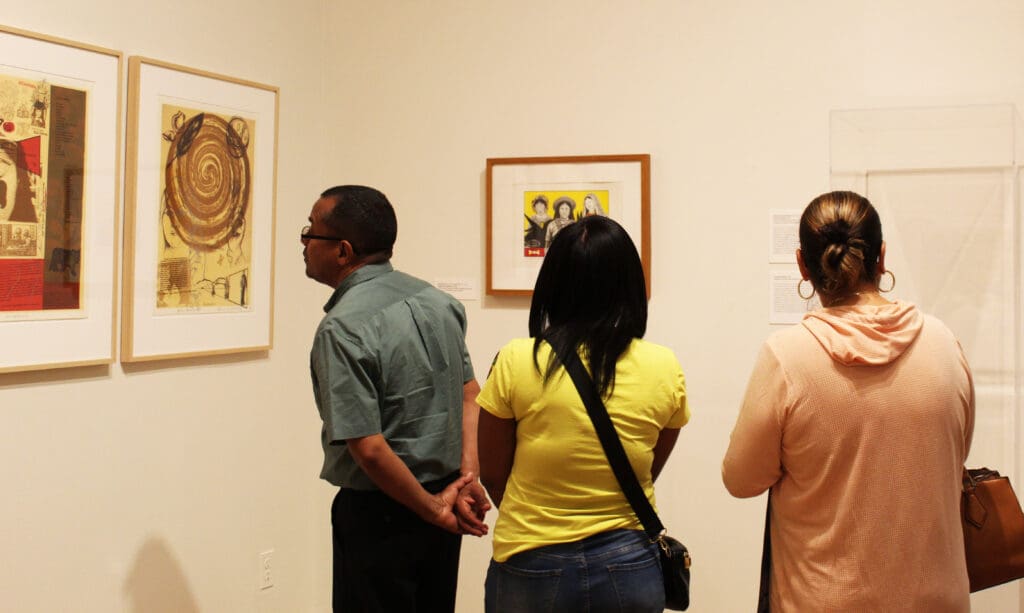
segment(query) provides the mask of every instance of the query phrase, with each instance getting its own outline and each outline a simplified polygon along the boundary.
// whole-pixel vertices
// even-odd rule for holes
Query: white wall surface
[[[88,43],[145,56],[280,87],[277,216],[275,346],[269,353],[199,359],[0,375],[0,611],[15,613],[90,612],[170,613],[328,610],[330,599],[325,574],[329,572],[328,488],[319,482],[319,424],[309,387],[308,344],[328,291],[305,280],[298,233],[308,212],[309,195],[322,181],[323,122],[321,92],[324,26],[322,0],[251,2],[238,0],[159,2],[45,0],[35,3],[7,3],[0,20],[6,25]],[[273,589],[258,591],[258,553],[273,548]]]
[[[687,374],[694,417],[658,485],[659,506],[671,531],[689,545],[695,558],[693,612],[750,610],[755,597],[764,502],[731,500],[720,483],[719,465],[757,347],[772,328],[767,325],[767,210],[800,207],[829,186],[829,110],[1006,102],[1024,106],[1024,4],[1014,1],[811,2],[522,0],[518,2],[293,0],[259,3],[228,0],[170,3],[48,0],[3,12],[5,24],[281,86],[274,349],[267,354],[0,376],[0,611],[327,611],[330,585],[329,487],[319,482],[318,426],[308,383],[308,343],[328,291],[304,278],[297,234],[319,189],[338,183],[361,182],[385,190],[398,209],[400,227],[395,264],[423,278],[470,277],[483,285],[484,167],[486,157],[650,152],[652,160],[653,291],[648,339],[674,348]],[[468,302],[471,352],[481,379],[496,350],[512,336],[526,335],[527,299],[486,299]],[[458,611],[480,611],[489,540],[466,540]],[[258,552],[275,548],[275,588],[257,591]],[[976,604],[976,610],[1017,610],[1016,585],[998,608]]]
[[[719,467],[758,346],[768,334],[768,209],[801,207],[829,187],[829,111],[835,109],[1024,102],[1024,5],[1019,2],[757,2],[530,0],[518,2],[435,0],[329,4],[331,70],[324,89],[338,119],[329,128],[325,170],[328,183],[367,182],[384,190],[398,207],[400,226],[395,265],[423,277],[473,277],[483,284],[484,170],[487,157],[623,153],[652,154],[653,293],[647,338],[675,349],[687,375],[693,415],[656,489],[666,525],[690,547],[694,558],[693,612],[750,611],[756,598],[765,499],[734,501],[721,486]],[[512,336],[526,336],[528,300],[491,298],[469,303],[471,353],[481,378],[496,350]],[[464,548],[459,611],[480,611],[489,541],[467,541]],[[976,601],[977,611],[1016,610],[1016,585],[994,607]]]

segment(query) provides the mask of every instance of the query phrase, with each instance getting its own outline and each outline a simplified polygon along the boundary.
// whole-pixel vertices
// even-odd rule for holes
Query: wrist
[[[443,503],[438,495],[426,493],[426,497],[421,502],[417,511],[417,515],[424,521],[432,524],[436,524],[442,511]]]
[[[475,478],[478,478],[480,473],[479,461],[474,457],[463,457],[460,467],[460,475],[464,476],[472,472]]]

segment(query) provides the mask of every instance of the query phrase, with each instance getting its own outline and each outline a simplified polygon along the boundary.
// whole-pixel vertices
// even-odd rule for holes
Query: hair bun
[[[833,222],[821,226],[820,233],[825,240],[826,244],[834,244],[845,245],[850,239],[849,229],[846,223]]]

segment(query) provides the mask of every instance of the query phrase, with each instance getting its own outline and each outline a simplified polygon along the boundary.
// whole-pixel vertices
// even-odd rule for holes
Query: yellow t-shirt
[[[494,531],[494,559],[501,563],[517,553],[552,544],[573,542],[604,531],[621,528],[643,529],[616,480],[584,406],[569,376],[562,369],[545,385],[533,362],[533,339],[515,339],[500,350],[477,401],[482,408],[499,418],[516,420],[516,450]],[[649,499],[654,503],[654,491],[651,473],[654,446],[662,429],[683,427],[690,418],[683,373],[671,349],[636,339],[618,361],[613,395],[603,400],[632,465]],[[551,351],[545,342],[536,357],[543,373]]]

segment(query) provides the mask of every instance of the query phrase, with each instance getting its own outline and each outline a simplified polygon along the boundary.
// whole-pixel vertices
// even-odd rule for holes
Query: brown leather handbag
[[[1024,577],[1024,513],[1008,479],[987,468],[973,469],[964,469],[961,511],[966,557],[971,593]]]

